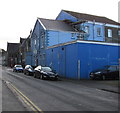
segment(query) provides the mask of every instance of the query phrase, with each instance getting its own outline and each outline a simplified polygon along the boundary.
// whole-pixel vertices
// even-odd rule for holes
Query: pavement
[[[14,92],[10,92],[12,91],[8,88],[4,82],[2,82],[2,111],[5,112],[5,111],[10,112],[15,111],[13,112],[18,111],[27,111],[27,110],[22,104],[19,100],[18,102],[18,98],[12,93]]]
[[[106,91],[120,94],[120,80],[77,80],[71,79],[61,78],[61,80],[65,80],[67,82],[75,83],[76,84],[80,84],[85,86],[94,88]]]

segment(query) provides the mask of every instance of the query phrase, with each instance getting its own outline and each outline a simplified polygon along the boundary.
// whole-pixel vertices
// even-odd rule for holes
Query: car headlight
[[[102,72],[95,72],[95,74],[100,74]]]

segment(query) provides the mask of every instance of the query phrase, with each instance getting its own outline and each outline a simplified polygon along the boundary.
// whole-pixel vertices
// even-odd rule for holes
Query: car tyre
[[[102,80],[105,80],[106,79],[104,74],[102,77]]]
[[[42,74],[40,77],[41,80],[44,80],[44,78]]]
[[[36,78],[36,74],[34,72],[34,78]]]

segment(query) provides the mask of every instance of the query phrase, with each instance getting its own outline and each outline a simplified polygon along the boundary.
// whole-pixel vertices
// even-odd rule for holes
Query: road
[[[80,83],[68,81],[63,79],[63,80],[54,81],[37,79],[31,76],[27,76],[22,73],[18,73],[12,72],[12,70],[8,68],[4,68],[2,71],[2,78],[4,81],[5,82],[6,81],[11,84],[29,99],[41,112],[50,111],[118,111],[118,93],[115,93],[107,91],[100,90],[99,88],[93,87],[95,84],[90,85],[84,81],[78,82]],[[5,103],[6,102],[7,104],[7,100],[3,99],[3,103]],[[4,108],[4,104],[3,104],[3,108]],[[24,110],[26,109],[20,108]],[[19,98],[18,101],[20,100]]]

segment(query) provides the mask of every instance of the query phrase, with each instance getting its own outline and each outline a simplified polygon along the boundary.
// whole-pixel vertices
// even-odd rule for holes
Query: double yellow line
[[[11,87],[15,92],[24,102],[24,103],[28,105],[32,110],[33,111],[36,113],[44,113],[41,109],[36,106],[33,102],[20,91],[12,84],[10,82],[9,84]]]

